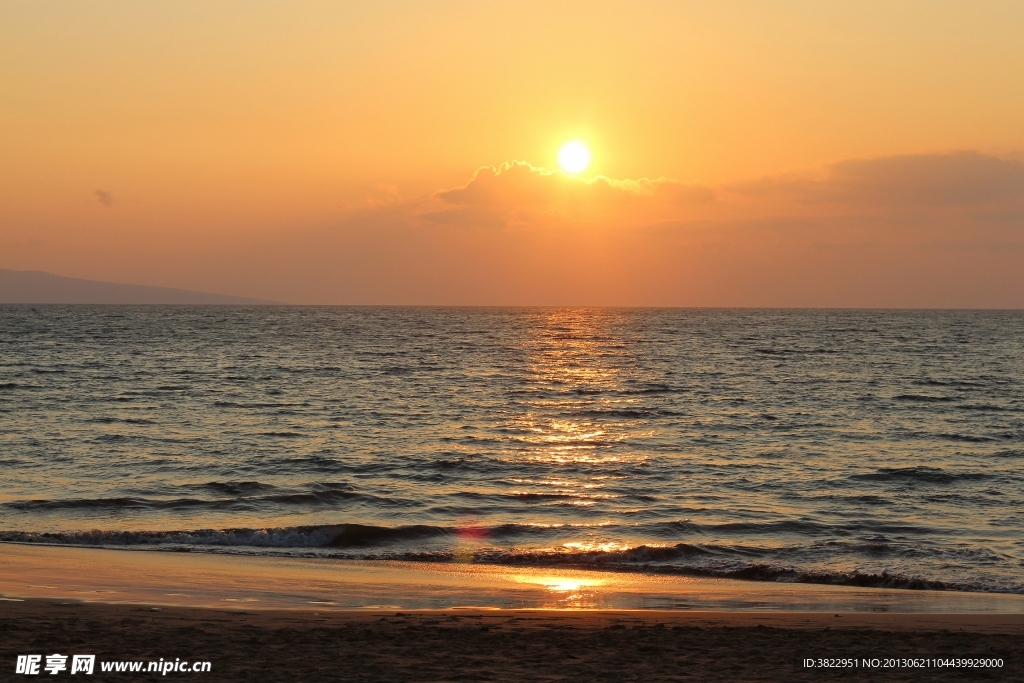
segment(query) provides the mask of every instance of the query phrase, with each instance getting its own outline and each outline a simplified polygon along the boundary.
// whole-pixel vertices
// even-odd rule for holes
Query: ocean
[[[738,310],[534,308],[2,306],[0,318],[0,542],[364,560],[377,559],[589,569],[879,587],[1024,593],[1024,311]]]

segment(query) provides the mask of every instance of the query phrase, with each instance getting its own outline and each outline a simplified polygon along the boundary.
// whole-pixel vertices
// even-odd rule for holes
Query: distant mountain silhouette
[[[273,301],[170,288],[105,282],[63,277],[39,271],[19,271],[0,269],[0,304],[167,304],[190,305],[208,304],[217,305],[260,305],[281,303]]]

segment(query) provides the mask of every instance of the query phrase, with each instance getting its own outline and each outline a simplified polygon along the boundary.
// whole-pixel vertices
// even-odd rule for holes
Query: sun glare
[[[559,153],[559,161],[562,167],[567,171],[571,173],[577,173],[582,171],[588,166],[590,159],[590,154],[588,149],[582,143],[576,142],[570,142],[563,146]]]
[[[577,591],[583,588],[599,587],[604,585],[607,581],[600,579],[578,577],[570,575],[564,576],[549,576],[519,575],[512,578],[515,582],[542,586],[553,592],[566,592]]]

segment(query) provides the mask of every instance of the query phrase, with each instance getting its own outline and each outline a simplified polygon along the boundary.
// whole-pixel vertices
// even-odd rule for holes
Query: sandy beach
[[[1024,620],[1020,615],[882,615],[876,614],[466,610],[322,612],[307,611],[251,611],[30,600],[0,603],[3,666],[10,674],[17,654],[94,653],[99,661],[211,661],[210,673],[171,673],[171,677],[231,681],[308,681],[331,680],[384,681],[554,681],[565,680],[654,681],[688,680],[769,681],[867,680],[1021,680]],[[804,658],[888,659],[943,657],[1002,658],[1004,666],[996,669],[847,668],[825,671],[804,666]],[[98,678],[153,680],[157,674],[97,673]]]
[[[1019,680],[1024,673],[1024,615],[1016,596],[979,596],[918,591],[886,591],[748,582],[694,582],[675,577],[620,578],[612,573],[517,570],[513,577],[496,568],[372,566],[278,558],[250,558],[184,553],[142,552],[4,544],[0,562],[0,660],[6,672],[15,671],[18,655],[95,654],[97,678],[146,680],[164,677],[144,670],[152,662],[210,662],[210,672],[172,672],[166,675],[224,681],[671,680],[790,681],[844,680]],[[674,590],[693,605],[703,591],[709,604],[758,604],[756,609],[644,609],[558,608],[566,602],[621,603]],[[896,659],[1001,658],[999,668],[885,667]],[[879,605],[903,605],[907,612],[888,609],[824,611],[843,600]],[[139,673],[100,671],[101,663],[138,661],[145,668]],[[351,598],[386,595],[400,607],[366,605],[353,610]],[[839,671],[806,666],[804,660],[826,658],[854,661]],[[511,598],[535,606],[527,609],[490,608]],[[437,604],[446,599],[451,608],[407,609],[400,605]],[[477,606],[456,605],[468,594],[477,597]],[[804,604],[801,610],[778,607]]]

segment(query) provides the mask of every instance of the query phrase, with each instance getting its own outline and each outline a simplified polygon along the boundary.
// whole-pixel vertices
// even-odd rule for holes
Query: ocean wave
[[[306,548],[359,547],[381,542],[414,541],[426,538],[450,535],[449,529],[424,525],[413,525],[402,527],[384,527],[355,524],[315,525],[259,529],[251,528],[160,531],[104,531],[100,530],[61,532],[36,532],[10,531],[0,532],[0,542],[67,545],[106,546],[221,546],[245,546],[257,548]]]
[[[991,404],[967,404],[959,406],[959,410],[964,410],[990,412],[1022,412],[1018,409]]]
[[[327,547],[338,534],[340,526],[298,526],[264,529],[243,528],[218,530],[212,529],[165,531],[105,531],[99,530],[60,532],[32,532],[14,531],[0,532],[0,542],[65,545],[99,546],[103,547],[180,545],[197,546],[247,546],[259,548],[302,548]]]
[[[893,400],[930,403],[931,402],[949,402],[955,400],[951,397],[922,395],[916,394],[901,394],[895,396]]]
[[[568,536],[574,538],[582,532],[599,528],[603,534],[616,534],[627,530],[653,537],[677,537],[681,534],[699,535],[702,531],[696,524],[684,521],[661,522],[631,526],[600,524],[542,524],[508,523],[488,526],[482,525],[447,526],[418,524],[391,527],[353,523],[266,528],[245,528],[155,531],[104,531],[100,530],[56,532],[0,531],[0,542],[41,543],[76,545],[144,545],[183,544],[221,546],[235,546],[252,545],[258,547],[302,548],[317,547],[350,547],[368,545],[395,544],[433,539],[467,539],[534,544]],[[124,502],[134,499],[113,499]]]
[[[84,422],[98,424],[114,424],[118,423],[129,424],[155,424],[155,421],[147,418],[117,418],[106,416],[87,419]]]
[[[978,480],[990,478],[989,474],[973,472],[949,472],[940,468],[924,466],[915,466],[899,468],[880,468],[872,473],[855,474],[850,476],[851,479],[874,481],[916,481],[925,483],[946,484],[964,480]]]
[[[953,433],[943,433],[938,435],[937,437],[953,441],[959,441],[971,443],[981,443],[997,441],[998,439],[994,437]]]
[[[654,417],[665,417],[678,415],[679,413],[662,408],[623,409],[599,408],[582,410],[577,413],[582,417],[598,418],[644,419]]]
[[[214,492],[232,497],[216,498],[181,497],[171,498],[151,498],[139,495],[92,498],[28,499],[5,501],[0,508],[22,512],[51,512],[85,510],[184,510],[188,509],[225,510],[256,510],[281,506],[306,507],[321,507],[353,502],[383,507],[415,507],[415,501],[360,492],[350,485],[339,483],[315,484],[305,490],[284,490],[254,482],[244,482],[240,485],[214,483],[185,488],[210,489]]]
[[[257,492],[275,490],[276,487],[256,481],[228,481],[224,482],[218,481],[212,481],[198,485],[197,488],[212,490],[222,494],[235,496],[242,495],[250,495]]]
[[[372,463],[359,463],[347,462],[337,458],[320,455],[312,455],[308,456],[276,458],[269,461],[266,466],[266,474],[288,474],[293,475],[297,473],[332,474],[349,473],[380,472],[385,471],[387,467]]]
[[[398,527],[384,527],[355,524],[347,524],[342,527],[328,544],[333,547],[354,547],[370,545],[382,542],[391,542],[400,541],[405,542],[433,538],[452,536],[452,530],[442,527],[423,525],[413,525]]]
[[[178,509],[194,507],[216,507],[218,503],[227,504],[235,503],[233,499],[219,501],[185,498],[156,500],[137,497],[103,497],[105,498],[48,499],[16,500],[3,503],[1,507],[24,512],[93,509],[107,508],[112,509]]]

